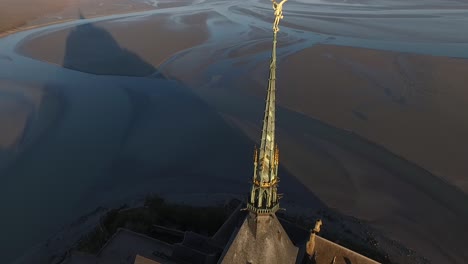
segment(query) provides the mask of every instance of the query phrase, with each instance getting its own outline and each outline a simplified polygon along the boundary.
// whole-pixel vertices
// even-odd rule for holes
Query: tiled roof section
[[[377,264],[380,262],[377,262],[364,256],[357,253],[339,245],[330,241],[319,236],[315,236],[315,255],[311,258],[315,260],[308,263],[324,264],[328,264],[332,263],[337,264]],[[335,262],[332,261],[335,259]]]
[[[144,257],[139,255],[136,255],[135,259],[134,264],[163,264],[160,262],[158,262]]]
[[[178,243],[174,245],[173,250],[172,258],[178,261],[185,263],[201,264],[212,263],[216,263],[220,256],[223,250],[223,246],[218,244],[210,238],[191,232],[186,232],[182,243]]]
[[[236,228],[240,227],[247,214],[247,211],[241,211],[242,208],[245,208],[245,203],[239,202],[229,217],[213,236],[212,238],[213,240],[221,245],[225,246],[228,242]]]
[[[227,264],[241,263],[262,264],[274,264],[295,263],[297,258],[298,248],[294,246],[287,234],[274,214],[262,216],[256,216],[253,214],[248,214],[245,218],[243,223],[237,231],[233,233],[231,240],[226,247],[224,252],[218,263]]]

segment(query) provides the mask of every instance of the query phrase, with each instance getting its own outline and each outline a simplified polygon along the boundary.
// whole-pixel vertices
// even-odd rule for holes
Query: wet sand
[[[51,87],[44,88],[36,83],[16,82],[4,80],[0,80],[0,123],[2,126],[0,140],[0,150],[7,151],[0,156],[0,169],[6,168],[17,156],[21,155],[21,150],[18,146],[24,148],[42,136],[57,119],[60,114],[63,102],[58,91]]]
[[[62,1],[46,0],[5,0],[0,3],[0,36],[16,31],[38,26],[78,19],[82,16],[87,17],[103,16],[113,14],[134,12],[138,11],[154,9],[154,6],[137,1],[131,0],[102,0],[98,1],[90,0],[66,0]],[[159,7],[164,9],[164,6]]]
[[[0,138],[0,148],[8,148],[16,144],[20,138],[27,122],[27,118],[31,111],[33,111],[37,105],[39,100],[37,98],[41,96],[33,91],[24,93],[20,90],[24,86],[17,85],[13,82],[0,81],[0,124],[9,124],[8,128],[2,130],[2,134]]]
[[[279,80],[279,87],[288,87],[278,91],[278,101],[280,105],[319,119],[334,126],[352,131],[427,169],[433,173],[468,193],[468,179],[464,173],[468,171],[466,160],[468,156],[468,116],[468,91],[466,86],[468,67],[468,60],[397,53],[346,47],[319,45],[299,52],[285,59],[282,64],[282,76]]]
[[[66,6],[66,1],[37,0],[36,3],[32,4],[31,1],[22,0],[6,0],[1,2],[0,7],[0,33],[5,31],[14,29],[26,25],[27,21],[34,19],[38,16],[45,15],[51,13],[58,12]],[[38,9],[36,5],[44,6],[44,10]]]

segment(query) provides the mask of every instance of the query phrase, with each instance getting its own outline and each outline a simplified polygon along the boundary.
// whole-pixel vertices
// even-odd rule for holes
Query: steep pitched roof
[[[161,264],[161,262],[158,262],[144,257],[139,255],[136,255],[135,259],[134,264]]]
[[[309,263],[324,264],[328,264],[332,263],[337,264],[377,264],[379,263],[344,247],[332,242],[317,235],[315,238],[315,244],[314,255]]]
[[[287,234],[274,214],[264,215],[257,215],[250,213],[245,218],[241,226],[233,234],[230,241],[226,247],[218,263],[227,264],[235,263],[268,264],[274,264],[295,263],[297,258],[298,248],[293,245]]]

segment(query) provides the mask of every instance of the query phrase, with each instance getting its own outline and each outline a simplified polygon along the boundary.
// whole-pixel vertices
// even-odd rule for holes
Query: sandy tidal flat
[[[309,48],[288,57],[281,63],[282,73],[278,86],[286,88],[278,91],[279,104],[291,109],[319,119],[334,126],[352,131],[423,167],[468,193],[468,179],[465,174],[468,170],[466,159],[468,155],[468,90],[465,85],[468,80],[468,60],[462,59],[415,55],[356,48],[320,45]],[[308,62],[305,68],[303,62]]]
[[[90,0],[65,0],[61,1],[51,0],[5,0],[0,2],[0,34],[6,32],[24,28],[70,20],[80,19],[80,17],[89,17],[100,16],[119,13],[133,12],[152,9],[155,7],[137,0],[102,0],[98,1]]]

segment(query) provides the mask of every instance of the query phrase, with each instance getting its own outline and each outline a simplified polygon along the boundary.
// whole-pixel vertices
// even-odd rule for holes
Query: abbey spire
[[[273,46],[270,64],[270,69],[263,124],[260,148],[254,150],[254,167],[252,185],[246,208],[249,212],[240,226],[232,236],[218,263],[223,264],[245,263],[268,264],[296,263],[299,250],[293,243],[279,221],[275,213],[279,208],[279,196],[277,192],[278,181],[279,152],[275,140],[275,107],[276,53],[277,34],[279,30],[278,24],[282,18],[282,6],[287,0],[278,3],[272,0],[275,18],[273,25]]]
[[[288,0],[283,0],[279,3],[273,0],[273,6],[275,18],[273,25],[273,41],[266,101],[261,141],[259,150],[255,149],[254,158],[254,167],[252,187],[249,199],[248,198],[247,209],[253,213],[258,214],[267,214],[276,212],[279,208],[279,196],[277,192],[278,179],[279,151],[275,141],[275,95],[276,89],[275,85],[276,77],[276,57],[277,35],[279,31],[279,21],[283,18],[282,11],[282,6]]]

